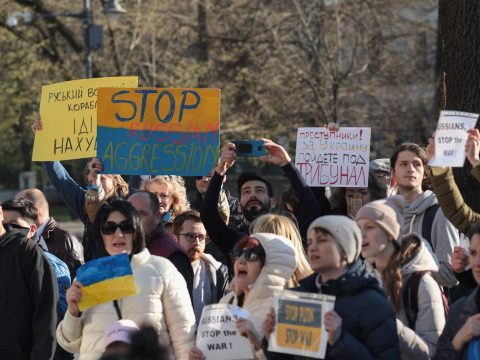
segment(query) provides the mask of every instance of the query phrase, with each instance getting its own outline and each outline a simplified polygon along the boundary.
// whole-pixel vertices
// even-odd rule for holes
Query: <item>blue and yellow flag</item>
[[[77,272],[77,276],[76,280],[80,282],[84,285],[82,289],[82,299],[78,304],[80,312],[99,304],[130,296],[136,295],[137,291],[128,255],[125,253],[112,256],[108,256],[90,261],[80,267]]]

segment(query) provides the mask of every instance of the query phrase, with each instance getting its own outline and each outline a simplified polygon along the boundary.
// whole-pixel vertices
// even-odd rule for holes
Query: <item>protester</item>
[[[49,204],[43,192],[39,189],[31,188],[19,192],[15,195],[15,199],[23,198],[32,201],[37,214],[37,218],[35,222],[37,229],[32,239],[40,242],[42,238],[49,251],[65,263],[69,268],[71,280],[75,277],[76,271],[84,262],[83,255],[83,247],[81,243],[74,234],[60,227],[54,218],[49,214]]]
[[[0,355],[6,359],[54,359],[56,343],[54,330],[57,322],[57,314],[56,310],[58,295],[57,283],[51,267],[41,248],[32,240],[27,237],[28,230],[12,228],[7,232],[3,224],[4,219],[2,209],[0,206],[0,285],[2,289],[2,296],[0,296],[0,318],[2,319],[0,329]]]
[[[238,330],[241,335],[247,337],[251,344],[254,351],[262,354],[261,343],[263,335],[262,324],[265,317],[273,303],[273,297],[284,289],[286,283],[293,273],[296,266],[295,250],[290,240],[282,236],[265,233],[257,233],[243,238],[235,244],[233,251],[235,276],[233,282],[233,290],[220,300],[220,303],[237,305],[249,312],[249,319],[239,319],[236,324]],[[194,348],[190,352],[190,360],[200,360],[205,358],[200,349]]]
[[[121,319],[129,319],[138,324],[149,323],[158,331],[160,343],[171,348],[176,359],[187,359],[189,350],[194,343],[195,318],[184,279],[169,261],[160,257],[152,256],[145,247],[145,237],[140,217],[131,204],[123,200],[115,200],[103,205],[96,215],[94,226],[94,234],[102,256],[114,255],[126,252],[131,259],[132,271],[138,291],[137,295],[101,304],[80,312],[78,304],[82,297],[82,283],[75,281],[67,293],[68,311],[57,329],[57,340],[60,346],[72,352],[80,352],[80,359],[98,359],[104,350],[103,331],[108,324]]]
[[[166,176],[156,176],[150,179],[146,179],[142,181],[141,188],[142,190],[146,190],[155,194],[159,201],[160,205],[159,209],[162,223],[173,223],[174,217],[183,212],[189,210],[190,206],[187,199],[185,184],[183,179],[179,176],[164,175]]]
[[[197,211],[191,210],[178,215],[173,222],[173,233],[181,248],[188,256],[194,273],[193,282],[193,304],[196,320],[198,325],[202,312],[204,306],[209,304],[218,303],[223,296],[228,292],[229,278],[228,267],[215,260],[211,255],[205,253],[205,247],[208,242],[208,235]]]
[[[471,209],[465,202],[458,188],[451,168],[431,167],[432,172],[431,183],[436,193],[438,201],[448,220],[452,222],[462,234],[466,234],[472,224],[480,221],[480,214]],[[453,249],[455,250],[452,256],[452,267],[459,282],[468,288],[476,288],[477,284],[472,274],[472,270],[464,271],[469,261],[465,248],[458,246]],[[479,155],[480,149],[480,131],[472,128],[469,132],[469,137],[466,146],[466,156],[472,167],[471,174],[480,182],[480,159]],[[432,136],[427,147],[427,153],[430,158],[433,158],[435,151],[435,141],[434,136]]]
[[[225,215],[225,221],[229,227],[237,228],[240,227],[243,222],[243,215],[238,210],[238,199],[232,196],[228,190],[222,187],[218,201],[218,210],[222,217],[222,219]],[[212,169],[211,173],[207,176],[196,176],[195,183],[196,191],[193,199],[190,203],[192,209],[200,212],[201,206],[215,169]],[[223,184],[226,180],[226,175],[223,180]]]
[[[200,212],[203,223],[210,238],[227,257],[238,240],[248,232],[248,227],[254,219],[271,211],[276,205],[272,186],[266,179],[255,173],[241,173],[237,180],[237,186],[239,197],[239,206],[244,217],[242,229],[231,229],[223,221],[217,210],[217,202],[224,177],[228,169],[233,166],[237,157],[234,143],[228,143],[222,153],[214,174],[210,181]],[[290,157],[283,147],[267,139],[263,139],[265,148],[269,155],[262,159],[267,162],[281,167],[295,189],[298,198],[304,206],[304,215],[299,221],[301,230],[306,228],[311,220],[318,216],[322,215],[322,211],[329,211],[329,205],[321,208],[313,193],[295,167]]]
[[[104,200],[114,198],[117,193],[125,197],[125,184],[119,175],[104,175],[100,176],[101,188],[94,184],[87,190],[81,187],[68,173],[60,161],[45,161],[43,165],[52,184],[56,189],[65,203],[79,218],[85,226],[82,242],[84,249],[84,256],[85,260],[90,260],[98,257],[99,251],[97,244],[93,237],[93,226],[92,222],[89,218],[85,205],[87,198],[87,191],[91,200],[98,201],[102,195]],[[93,180],[93,165],[97,163],[98,159],[93,159],[89,160],[84,174],[88,184],[91,184]],[[43,124],[38,114],[32,127],[34,132],[43,130]],[[118,182],[114,179],[120,180]]]
[[[26,199],[20,199],[8,200],[2,203],[3,213],[3,224],[6,229],[20,229],[24,230],[27,238],[32,239],[37,232],[37,213],[33,203]],[[37,241],[37,245],[43,250],[43,254],[47,259],[54,274],[56,282],[56,296],[57,320],[59,321],[63,318],[67,308],[66,291],[71,285],[70,271],[66,264],[60,259],[49,252],[43,240],[40,242]],[[60,347],[56,347],[54,360],[69,360],[73,359],[73,355],[67,352]]]
[[[462,298],[453,304],[450,308],[446,324],[437,344],[437,349],[433,360],[454,360],[467,359],[467,355],[469,343],[473,340],[477,341],[480,334],[480,296],[478,284],[480,286],[480,223],[475,223],[468,232],[468,236],[470,240],[470,263],[472,267],[472,272],[478,287],[467,296]]]
[[[445,324],[445,311],[440,288],[436,281],[429,274],[438,270],[438,266],[430,249],[418,235],[412,234],[400,237],[400,227],[403,222],[403,218],[401,214],[388,204],[387,200],[378,200],[368,203],[357,212],[356,221],[362,233],[362,256],[373,269],[380,273],[380,278],[389,300],[395,310],[397,318],[397,330],[402,359],[430,359],[434,354],[437,341]],[[414,304],[410,304],[410,295]]]
[[[141,219],[146,237],[146,247],[152,255],[160,256],[168,259],[174,265],[184,278],[192,301],[194,275],[190,260],[187,255],[179,245],[175,239],[170,233],[166,232],[163,224],[161,221],[161,216],[159,210],[159,202],[157,197],[151,192],[144,190],[140,190],[129,196],[128,200],[134,207]]]
[[[336,296],[334,309],[325,313],[322,323],[322,330],[328,331],[328,342],[325,359],[400,359],[396,326],[395,314],[384,293],[381,289],[376,279],[367,275],[360,256],[362,242],[360,230],[354,221],[344,216],[334,215],[319,217],[311,223],[308,230],[308,249],[307,253],[311,266],[315,273],[300,282],[300,286],[294,289],[299,291],[332,295]],[[272,309],[263,326],[267,340],[274,329],[275,323],[275,315]],[[267,352],[267,359],[297,359],[294,355],[284,354],[273,352]],[[264,349],[268,345],[264,342]]]
[[[270,233],[282,236],[292,241],[295,251],[296,261],[297,265],[292,276],[287,282],[286,287],[290,288],[298,286],[300,281],[313,273],[303,248],[302,241],[298,229],[292,221],[288,217],[275,214],[265,214],[255,219],[250,226],[250,233]]]
[[[405,143],[398,146],[391,158],[392,174],[396,180],[399,194],[392,197],[394,202],[401,203],[403,208],[404,222],[402,233],[414,232],[425,238],[432,248],[439,262],[439,271],[431,275],[441,286],[455,286],[457,281],[451,268],[451,257],[454,247],[459,245],[459,232],[446,218],[438,203],[436,195],[431,191],[422,189],[422,184],[427,178],[427,156],[424,150],[416,144],[410,143]]]

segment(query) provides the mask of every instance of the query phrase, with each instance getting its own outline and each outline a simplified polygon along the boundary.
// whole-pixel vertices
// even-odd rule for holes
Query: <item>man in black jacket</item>
[[[3,212],[0,206],[0,267],[0,286],[3,290],[0,299],[0,353],[2,358],[9,359],[53,359],[56,347],[55,332],[57,321],[57,302],[58,292],[55,276],[46,257],[40,247],[32,240],[26,237],[27,230],[12,229],[7,233],[3,225]]]
[[[233,166],[237,157],[234,143],[229,143],[221,154],[219,162],[211,179],[200,211],[202,221],[210,238],[227,257],[235,244],[243,235],[247,234],[250,223],[259,216],[270,212],[276,205],[271,184],[264,178],[255,173],[244,173],[239,176],[237,183],[240,209],[244,216],[242,229],[234,229],[225,225],[217,210],[217,203],[223,179],[229,168]],[[315,196],[295,167],[289,155],[283,147],[268,139],[264,139],[264,146],[269,155],[262,160],[281,167],[294,189],[296,195],[304,209],[302,219],[297,219],[303,234],[311,221],[319,216],[324,215],[330,212],[330,205],[325,197],[325,203],[319,204]]]

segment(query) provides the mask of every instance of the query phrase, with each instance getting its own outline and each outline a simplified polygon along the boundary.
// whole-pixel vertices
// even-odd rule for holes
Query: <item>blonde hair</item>
[[[283,236],[291,240],[294,246],[296,255],[297,266],[292,276],[289,280],[286,285],[289,288],[298,286],[300,280],[312,274],[313,271],[307,259],[302,243],[301,237],[298,229],[293,222],[286,216],[274,214],[265,214],[254,220],[250,226],[250,233],[257,233],[262,232],[271,233]]]
[[[173,175],[164,175],[162,176],[156,176],[148,180],[143,180],[141,185],[141,189],[148,191],[147,187],[151,184],[155,183],[159,184],[163,184],[167,186],[169,191],[169,194],[172,198],[172,203],[171,207],[173,211],[173,215],[174,217],[186,211],[190,210],[190,205],[187,199],[187,195],[184,181],[182,177]]]

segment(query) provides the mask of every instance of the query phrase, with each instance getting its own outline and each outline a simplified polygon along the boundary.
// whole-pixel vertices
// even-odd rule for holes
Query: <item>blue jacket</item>
[[[93,232],[93,226],[88,217],[85,207],[85,198],[86,190],[76,183],[76,181],[71,177],[63,166],[58,160],[53,162],[44,162],[43,165],[47,172],[49,179],[60,195],[62,199],[66,204],[80,219],[85,226],[84,234],[82,244],[84,248],[84,255],[85,261],[97,258],[100,254],[96,241],[94,241]]]
[[[359,360],[366,359],[400,359],[400,353],[397,334],[395,314],[377,280],[367,275],[362,262],[358,260],[339,278],[325,282],[321,286],[321,293],[336,296],[334,309],[342,319],[342,333],[340,338],[333,346],[327,345],[326,359],[340,359],[344,360],[351,359]],[[292,290],[314,293],[319,293],[316,283],[317,274],[313,274],[299,282],[300,286]],[[266,351],[267,359],[278,360],[303,359],[309,358]]]

